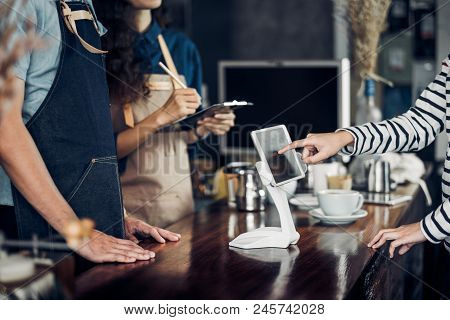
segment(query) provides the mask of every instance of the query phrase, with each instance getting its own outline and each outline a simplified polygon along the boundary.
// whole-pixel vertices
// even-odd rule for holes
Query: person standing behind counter
[[[11,86],[15,93],[8,111],[3,113],[0,122],[0,226],[11,236],[19,236],[24,239],[30,239],[34,234],[49,241],[57,240],[58,234],[63,234],[68,223],[82,217],[90,218],[95,221],[97,228],[88,242],[76,250],[80,255],[93,262],[133,262],[137,260],[147,260],[155,256],[153,252],[145,250],[132,241],[121,238],[136,240],[135,234],[153,235],[158,230],[134,218],[124,217],[117,168],[116,152],[109,110],[109,99],[102,59],[104,51],[100,50],[100,35],[104,33],[104,28],[96,19],[90,0],[70,1],[28,0],[23,8],[15,7],[17,27],[12,38],[25,38],[30,22],[46,44],[43,49],[34,49],[22,56],[14,67],[14,76]],[[179,235],[171,234],[169,236],[179,239]],[[16,5],[22,1],[8,3]]]
[[[450,135],[449,108],[447,104],[450,99],[450,95],[448,89],[450,85],[449,79],[450,55],[442,61],[441,71],[422,93],[416,101],[415,106],[410,108],[407,112],[394,118],[377,123],[368,123],[360,126],[341,129],[334,133],[310,134],[306,139],[295,141],[278,152],[283,153],[290,149],[303,148],[303,160],[309,164],[314,164],[324,160],[340,152],[347,155],[376,154],[376,153],[418,151],[431,144],[439,133],[446,129],[448,137]],[[381,230],[367,245],[375,249],[379,248],[387,242],[391,241],[389,251],[391,259],[397,248],[400,255],[405,254],[414,245],[427,240],[434,244],[443,243],[445,248],[450,252],[450,145],[449,143],[442,180],[442,204],[436,209],[419,222],[394,229]]]
[[[234,124],[235,115],[231,112],[199,121],[196,127],[189,131],[181,131],[176,128],[162,132],[157,131],[179,119],[194,113],[200,104],[200,98],[197,92],[201,86],[201,68],[199,54],[194,44],[184,35],[169,29],[162,29],[152,15],[151,11],[161,6],[161,0],[116,0],[112,1],[95,1],[97,12],[110,31],[105,39],[105,48],[112,53],[105,62],[110,75],[108,79],[111,90],[112,112],[114,128],[117,133],[118,158],[126,158],[126,168],[121,179],[125,207],[130,214],[151,224],[164,227],[193,211],[193,200],[187,144],[194,143],[212,133],[220,135],[225,134]],[[178,76],[191,89],[180,89],[179,85],[161,70],[157,62],[164,60],[171,72]]]

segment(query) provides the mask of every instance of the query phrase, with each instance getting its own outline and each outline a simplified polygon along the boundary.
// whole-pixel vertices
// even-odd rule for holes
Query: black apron
[[[101,46],[100,37],[92,20],[78,20],[76,24],[77,36],[70,31],[64,21],[60,1],[56,5],[59,16],[61,33],[62,47],[59,65],[54,82],[47,96],[38,110],[26,125],[57,187],[78,216],[92,218],[96,224],[96,229],[113,236],[123,238],[124,234],[123,209],[112,123],[109,107],[109,96],[104,68],[104,55],[89,52],[80,41],[79,36],[89,44],[97,48]],[[57,239],[57,233],[13,186],[13,196],[19,235],[23,239],[29,239],[34,234],[42,238]],[[67,3],[73,12],[79,10],[90,11],[85,3]]]

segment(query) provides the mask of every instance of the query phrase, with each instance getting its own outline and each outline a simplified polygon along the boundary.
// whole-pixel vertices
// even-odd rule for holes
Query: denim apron
[[[95,221],[96,229],[113,236],[123,238],[124,234],[123,209],[112,123],[109,107],[109,96],[104,69],[104,58],[101,51],[97,49],[101,44],[97,26],[92,18],[90,8],[84,3],[68,3],[56,1],[60,22],[62,46],[60,60],[56,76],[49,93],[36,113],[26,125],[58,189],[79,217],[88,217]],[[19,235],[21,239],[29,239],[34,235],[56,241],[59,237],[57,233],[13,186],[14,205]],[[67,19],[67,14],[73,15],[72,26]]]

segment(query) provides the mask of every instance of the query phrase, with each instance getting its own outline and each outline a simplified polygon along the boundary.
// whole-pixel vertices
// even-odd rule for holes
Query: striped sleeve
[[[377,123],[367,123],[363,125],[338,130],[344,130],[352,134],[354,138],[354,145],[345,147],[341,151],[342,154],[350,155],[371,154],[390,152],[396,152],[417,151],[423,149],[434,141],[437,135],[445,129],[446,109],[446,87],[445,85],[450,63],[448,56],[442,63],[442,68],[440,73],[436,77],[434,81],[429,84],[416,101],[415,106],[411,107],[407,112],[394,118]]]
[[[447,199],[435,210],[426,216],[421,222],[421,229],[423,233],[428,240],[433,243],[438,243],[444,240],[444,244],[448,250],[450,247],[450,208],[450,203],[448,199]]]

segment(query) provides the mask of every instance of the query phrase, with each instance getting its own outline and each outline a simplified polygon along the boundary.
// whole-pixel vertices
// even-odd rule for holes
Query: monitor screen
[[[339,106],[339,63],[333,65],[317,66],[313,65],[289,66],[284,65],[280,66],[275,65],[259,66],[226,66],[223,71],[222,87],[224,100],[243,100],[253,102],[255,106],[240,109],[236,114],[236,126],[230,130],[225,139],[225,149],[254,149],[250,136],[251,131],[281,124],[285,124],[292,139],[296,140],[304,137],[311,132],[317,133],[334,131],[338,128]]]

